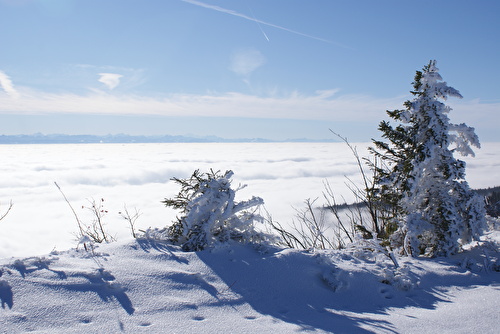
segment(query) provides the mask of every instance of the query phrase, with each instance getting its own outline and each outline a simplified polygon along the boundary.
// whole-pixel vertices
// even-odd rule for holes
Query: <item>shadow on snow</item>
[[[230,248],[197,252],[198,257],[223,280],[232,291],[241,297],[239,302],[247,303],[258,313],[300,326],[304,330],[320,329],[329,332],[358,333],[371,333],[371,330],[391,332],[397,332],[393,325],[383,320],[370,319],[369,314],[386,315],[389,308],[404,308],[409,306],[433,310],[438,302],[450,302],[446,287],[455,286],[466,288],[475,283],[463,278],[449,280],[449,277],[432,274],[417,277],[421,284],[407,291],[403,291],[390,284],[384,283],[379,273],[366,270],[359,270],[353,275],[334,266],[334,261],[326,265],[319,254],[315,255],[304,252],[281,250],[262,255],[250,247],[234,246]],[[494,278],[490,277],[487,281],[475,280],[477,284],[490,284],[499,278],[497,274]],[[351,258],[362,266],[362,260]],[[333,276],[335,281],[324,279]]]
[[[105,302],[109,302],[115,299],[128,314],[133,314],[135,310],[130,299],[125,292],[126,288],[122,287],[119,283],[115,282],[115,278],[110,272],[100,268],[90,273],[83,273],[81,272],[73,273],[69,276],[63,271],[54,270],[49,267],[53,260],[44,258],[33,257],[22,260],[17,260],[10,266],[17,271],[25,280],[29,274],[39,270],[46,270],[55,273],[61,281],[56,281],[53,283],[43,283],[46,287],[57,289],[61,287],[71,291],[86,292],[94,292]],[[0,298],[2,302],[2,307],[5,308],[5,304],[11,309],[14,303],[14,298],[12,290],[8,282],[4,280],[0,282]],[[86,279],[86,281],[80,282],[80,278]]]

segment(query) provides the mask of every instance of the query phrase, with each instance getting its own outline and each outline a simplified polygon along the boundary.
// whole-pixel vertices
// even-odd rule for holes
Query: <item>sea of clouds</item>
[[[236,200],[243,200],[255,196],[263,197],[265,207],[275,220],[285,224],[291,223],[296,213],[295,209],[301,209],[305,200],[318,198],[317,205],[323,204],[324,181],[328,181],[338,197],[337,202],[351,202],[354,198],[345,183],[351,181],[361,184],[359,170],[352,152],[344,143],[247,143],[229,144],[212,143],[206,144],[167,143],[163,144],[89,144],[37,145],[0,145],[2,164],[0,176],[0,211],[5,212],[11,200],[13,205],[11,212],[0,222],[0,258],[38,255],[50,252],[54,249],[63,250],[76,246],[77,226],[75,216],[54,183],[58,184],[82,221],[90,222],[93,217],[87,208],[93,199],[98,202],[104,199],[104,209],[108,211],[104,218],[107,230],[119,240],[130,236],[128,224],[119,214],[126,206],[129,211],[139,210],[141,215],[137,222],[137,228],[162,227],[169,224],[175,217],[177,212],[164,206],[161,202],[165,197],[172,197],[178,192],[179,186],[169,179],[189,177],[196,168],[206,172],[211,169],[224,171],[230,169],[234,171],[233,188],[243,183],[248,186],[238,192]],[[467,157],[467,179],[472,188],[485,188],[500,185],[500,145],[496,143],[484,143],[481,150],[477,150],[475,158]],[[354,144],[361,156],[368,156],[366,149],[370,143]]]

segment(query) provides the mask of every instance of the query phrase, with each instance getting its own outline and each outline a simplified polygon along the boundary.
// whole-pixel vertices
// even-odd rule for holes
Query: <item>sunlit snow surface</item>
[[[7,333],[236,333],[451,333],[498,333],[498,319],[500,272],[492,270],[491,264],[499,261],[497,253],[489,247],[478,248],[446,259],[426,259],[398,258],[399,269],[385,255],[358,247],[341,251],[308,251],[229,245],[199,252],[182,252],[178,247],[150,239],[130,240],[100,245],[92,256],[82,249],[51,253],[44,256],[15,259],[0,259],[0,333]],[[498,232],[488,233],[489,241],[498,243],[500,239]],[[486,261],[485,252],[489,252],[490,263]]]
[[[318,204],[322,204],[323,183],[327,179],[338,196],[339,203],[345,197],[348,202],[352,200],[352,196],[344,183],[349,179],[359,183],[360,179],[355,159],[344,143],[297,143],[183,144],[164,144],[96,144],[34,145],[1,145],[2,167],[0,175],[0,209],[6,210],[11,199],[14,204],[12,210],[6,218],[0,222],[0,257],[25,256],[47,253],[54,249],[63,250],[76,246],[74,234],[77,230],[75,216],[53,182],[58,183],[82,221],[91,221],[88,210],[81,208],[89,204],[88,199],[104,200],[104,206],[108,211],[105,221],[107,227],[118,240],[129,235],[128,225],[118,214],[126,204],[129,211],[140,210],[142,215],[137,222],[137,228],[160,227],[167,225],[175,218],[176,212],[163,206],[160,201],[177,193],[179,187],[169,179],[173,177],[186,178],[196,169],[203,171],[232,169],[235,173],[232,184],[235,188],[239,183],[249,185],[237,193],[237,199],[247,199],[253,195],[263,197],[266,207],[276,221],[286,224],[291,222],[295,214],[294,208],[301,208],[305,199],[319,197]],[[467,158],[467,179],[471,187],[478,188],[500,185],[500,145],[496,143],[484,143],[475,158]],[[361,156],[366,156],[367,143],[355,144]]]
[[[320,197],[324,180],[328,180],[339,195],[350,196],[344,185],[346,175],[354,181],[360,180],[351,152],[342,144],[166,144],[104,145],[52,145],[0,146],[4,160],[0,186],[3,209],[7,208],[10,198],[15,203],[12,211],[0,224],[0,333],[312,333],[497,333],[499,323],[500,287],[499,231],[487,232],[481,245],[449,258],[397,258],[398,267],[384,254],[374,252],[371,244],[340,251],[311,251],[231,245],[200,252],[183,252],[176,246],[146,238],[131,240],[126,224],[118,215],[125,202],[130,210],[135,207],[143,212],[138,227],[165,226],[176,216],[159,202],[164,198],[173,196],[178,189],[170,177],[187,177],[196,169],[234,169],[234,181],[249,184],[239,194],[244,200],[254,194],[263,197],[275,219],[282,221],[291,220],[294,214],[293,206],[300,207],[304,199]],[[100,245],[93,255],[76,246],[72,233],[77,229],[74,216],[53,182],[58,183],[82,220],[91,219],[86,213],[87,198],[104,199],[107,227],[117,235],[118,242]],[[475,159],[467,159],[470,185],[477,188],[497,185],[500,150],[498,144],[485,144]],[[368,144],[357,144],[361,155]]]

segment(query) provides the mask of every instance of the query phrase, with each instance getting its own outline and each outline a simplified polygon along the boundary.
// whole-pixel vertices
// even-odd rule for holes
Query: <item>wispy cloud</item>
[[[336,122],[340,125],[344,124],[355,133],[362,130],[366,124],[371,123],[375,129],[380,121],[388,118],[384,110],[403,108],[403,102],[411,96],[398,96],[391,98],[380,98],[362,95],[343,95],[336,89],[318,91],[313,94],[305,94],[294,92],[288,94],[263,96],[233,92],[218,94],[174,94],[159,97],[105,93],[101,91],[93,91],[84,95],[64,93],[57,94],[31,90],[21,88],[15,100],[6,94],[0,94],[0,115],[55,115],[59,114],[92,115],[100,114],[107,115],[129,115],[171,117],[207,117],[231,119],[242,118]],[[488,137],[490,141],[498,141],[497,129],[500,102],[490,103],[482,103],[477,100],[461,100],[448,103],[453,109],[449,116],[453,123],[465,123],[476,128],[477,133],[482,138]]]
[[[77,76],[83,77],[88,80],[89,78],[88,84],[93,85],[95,76],[98,76],[98,81],[102,83],[110,90],[112,90],[119,86],[121,90],[128,90],[141,85],[146,81],[145,70],[146,69],[115,66],[105,65],[106,66],[101,66],[89,64],[73,64],[69,66],[68,72],[69,72]],[[89,89],[95,89],[94,87]]]
[[[143,115],[203,117],[232,117],[340,121],[377,123],[386,117],[385,110],[403,108],[403,102],[411,96],[397,96],[390,98],[380,98],[366,95],[342,94],[339,89],[319,90],[312,94],[293,92],[285,94],[270,93],[266,95],[256,95],[233,92],[206,94],[172,94],[161,96],[147,96],[109,93],[95,90],[87,94],[51,93],[25,88],[15,89],[9,77],[0,71],[0,86],[8,94],[0,94],[0,114],[54,114],[61,113],[127,115]],[[498,123],[498,110],[500,110],[500,102],[485,103],[478,100],[451,100],[447,102],[453,110],[450,114],[452,122],[459,123],[464,122],[471,126],[490,128]],[[252,70],[260,62],[255,62],[253,67],[247,64],[248,68],[242,66],[238,71],[243,74]]]
[[[18,99],[20,96],[19,92],[15,89],[13,84],[9,76],[8,76],[2,71],[0,71],[0,86],[10,98]]]
[[[241,49],[236,51],[232,54],[231,59],[230,70],[239,75],[247,76],[264,64],[266,60],[262,53],[255,49],[252,48],[248,49]]]
[[[222,94],[201,95],[189,94],[174,94],[162,97],[154,97],[114,94],[94,92],[87,95],[46,93],[38,91],[23,90],[22,98],[15,101],[6,97],[0,96],[0,113],[32,114],[55,113],[103,114],[126,115],[148,115],[171,116],[236,117],[259,118],[325,120],[340,121],[379,120],[386,109],[400,107],[403,98],[384,99],[355,95],[339,95],[337,90],[319,91],[314,94],[307,95],[296,92],[279,96],[274,95],[266,96],[261,96],[230,92]]]
[[[195,5],[201,7],[209,9],[230,15],[238,17],[264,25],[268,26],[308,38],[335,45],[344,48],[350,48],[348,46],[319,37],[313,35],[307,34],[294,30],[278,25],[257,19],[254,17],[248,16],[233,10],[228,9],[218,6],[205,3],[200,1],[194,0],[181,0],[181,1]],[[266,34],[264,33],[267,40],[269,40]]]
[[[100,78],[97,80],[102,83],[108,87],[108,89],[112,90],[117,87],[120,83],[120,79],[124,76],[123,75],[112,73],[99,73]]]

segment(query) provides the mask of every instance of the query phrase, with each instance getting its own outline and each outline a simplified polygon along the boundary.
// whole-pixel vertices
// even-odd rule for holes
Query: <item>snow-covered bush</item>
[[[179,193],[173,198],[162,201],[166,206],[181,210],[181,215],[166,231],[169,239],[176,244],[181,245],[184,251],[198,251],[230,240],[234,240],[245,243],[252,242],[262,242],[264,234],[255,231],[254,222],[262,222],[262,218],[256,211],[264,202],[260,197],[253,197],[249,200],[236,202],[235,197],[236,192],[245,186],[240,186],[235,190],[231,188],[232,171],[227,171],[223,174],[212,170],[207,173],[201,173],[197,169],[190,178],[186,179],[173,178],[173,180],[181,186]]]
[[[396,268],[388,266],[383,271],[381,282],[392,286],[399,290],[404,291],[409,291],[415,289],[418,285],[418,280],[414,276],[411,271],[410,267],[405,264],[404,265]]]
[[[388,111],[388,115],[399,124],[395,127],[387,121],[383,121],[379,127],[388,143],[381,141],[374,141],[376,148],[371,151],[385,163],[384,167],[377,170],[377,194],[382,202],[392,206],[396,209],[392,219],[399,228],[392,237],[393,246],[402,246],[406,254],[448,255],[458,252],[461,246],[479,237],[485,224],[485,216],[484,201],[470,189],[465,179],[465,162],[457,159],[452,155],[456,152],[465,156],[474,154],[470,146],[481,147],[473,128],[463,124],[451,124],[447,115],[452,109],[439,100],[446,100],[448,96],[461,98],[460,92],[444,83],[433,60],[422,71],[417,71],[414,83],[413,100],[405,102],[405,109],[401,110]]]

